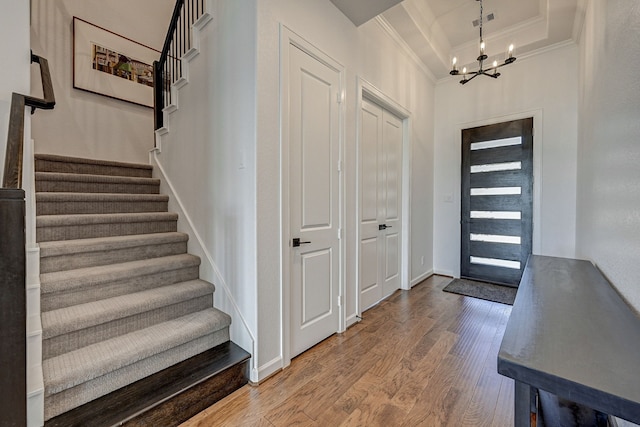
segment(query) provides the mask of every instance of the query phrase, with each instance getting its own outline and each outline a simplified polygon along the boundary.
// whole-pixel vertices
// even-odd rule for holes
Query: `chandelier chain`
[[[483,40],[483,2],[482,0],[478,0],[480,1],[480,17],[479,22],[480,42],[484,41]]]

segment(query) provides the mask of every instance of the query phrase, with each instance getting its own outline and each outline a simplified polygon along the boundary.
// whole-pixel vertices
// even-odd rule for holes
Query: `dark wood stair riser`
[[[95,400],[51,419],[45,422],[45,427],[103,427],[116,425],[137,426],[158,426],[167,427],[176,426],[190,418],[248,383],[249,363],[250,354],[229,341],[218,346]]]
[[[167,426],[165,427],[177,426],[247,384],[248,372],[248,361],[232,367],[217,376],[207,380],[188,390],[178,396],[159,405],[122,424],[128,427]]]

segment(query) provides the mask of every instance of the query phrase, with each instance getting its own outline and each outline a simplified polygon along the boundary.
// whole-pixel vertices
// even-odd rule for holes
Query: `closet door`
[[[360,285],[360,306],[363,311],[380,301],[400,287],[401,222],[402,168],[402,149],[403,133],[402,120],[372,102],[363,100],[361,113],[360,174]]]
[[[289,102],[290,108],[289,151],[290,185],[289,194],[291,249],[290,255],[291,311],[291,338],[290,353],[291,357],[301,353],[339,330],[339,295],[340,245],[338,234],[340,216],[339,181],[338,163],[339,157],[339,111],[338,94],[341,90],[340,73],[294,46],[290,45],[290,61]]]

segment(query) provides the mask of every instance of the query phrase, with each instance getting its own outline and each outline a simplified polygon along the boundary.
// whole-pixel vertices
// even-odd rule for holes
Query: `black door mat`
[[[482,282],[474,281],[466,279],[453,279],[443,290],[443,291],[486,300],[504,304],[513,305],[518,288]]]

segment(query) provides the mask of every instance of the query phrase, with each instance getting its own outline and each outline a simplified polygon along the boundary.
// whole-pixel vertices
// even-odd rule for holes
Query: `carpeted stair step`
[[[82,174],[88,174],[118,176],[145,177],[149,179],[152,175],[152,166],[148,164],[128,163],[122,162],[80,158],[47,154],[35,154],[35,168],[36,172],[52,172]]]
[[[125,419],[133,425],[165,425],[180,416],[185,417],[247,383],[248,355],[228,346],[230,317],[213,307],[214,285],[199,279],[200,258],[186,253],[188,236],[177,232],[177,214],[168,212],[168,196],[159,194],[160,180],[152,178],[152,169],[149,165],[36,154],[36,239],[40,245],[40,280],[45,424],[94,426],[96,418],[82,408],[93,407],[101,416],[106,414],[117,422],[102,425],[114,425]],[[120,393],[130,396],[136,383],[137,395],[122,415],[123,399],[117,398],[116,405],[97,402]],[[208,366],[211,357],[225,359],[232,353],[239,354],[235,362]],[[221,350],[210,353],[217,345]]]
[[[43,274],[40,275],[41,289],[41,306],[43,312],[71,306],[141,291],[191,280],[198,279],[200,259],[194,255],[182,254],[158,258],[147,259],[116,264]]]
[[[69,192],[92,193],[125,193],[148,194],[159,194],[160,179],[141,177],[113,176],[88,174],[80,174],[49,172],[35,172],[35,192]]]
[[[173,232],[177,230],[177,223],[178,215],[174,213],[162,212],[146,213],[106,214],[51,215],[36,216],[36,241],[41,242],[60,240],[67,240],[139,234]]]
[[[59,309],[42,312],[43,350],[43,358],[48,359],[101,341],[106,340],[163,322],[212,307],[214,286],[202,280],[194,280],[162,287]]]
[[[40,243],[40,274],[120,263],[126,262],[181,254],[187,252],[188,235],[176,232],[157,233],[84,239],[53,241]]]
[[[168,207],[168,196],[159,194],[135,194],[113,193],[84,193],[62,192],[36,192],[37,215],[87,214],[116,213],[151,212],[166,212]]]
[[[228,326],[231,318],[213,307],[199,312],[188,315],[98,343],[43,361],[43,367],[45,387],[45,420],[69,410],[171,366],[229,340]]]

